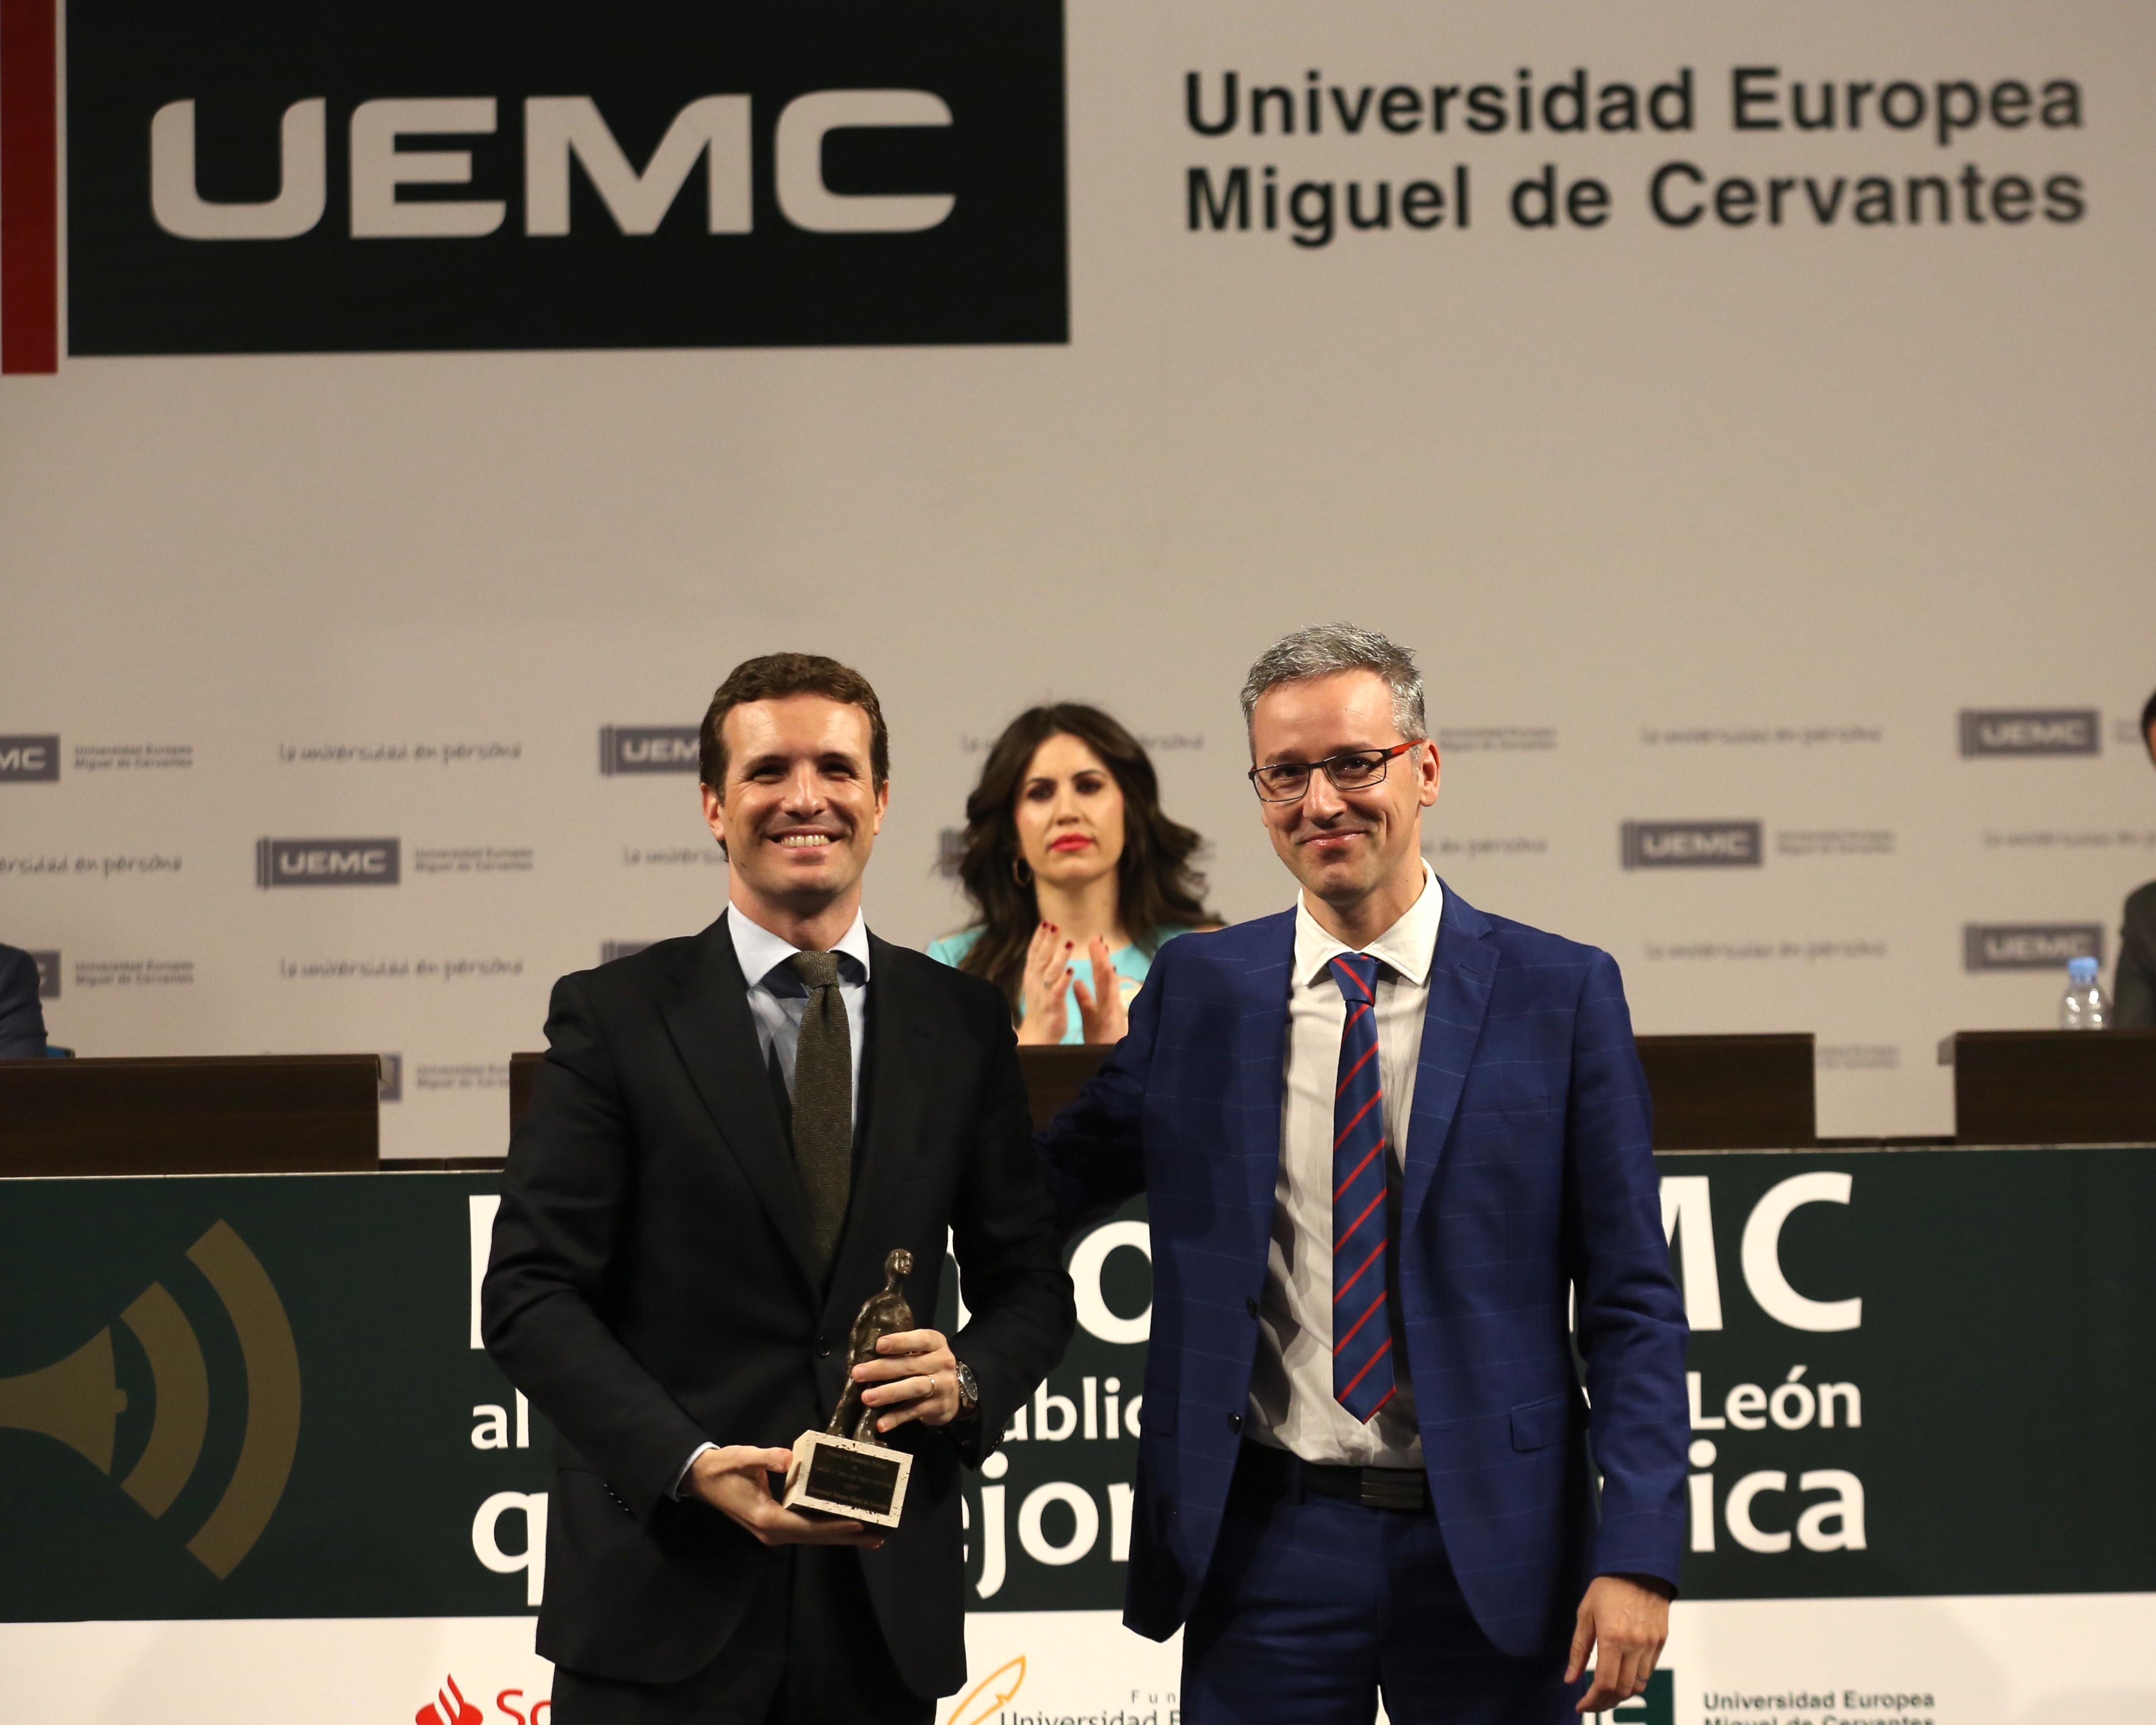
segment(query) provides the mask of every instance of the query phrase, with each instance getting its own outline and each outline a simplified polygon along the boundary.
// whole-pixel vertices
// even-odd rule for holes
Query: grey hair
[[[1281,685],[1358,670],[1371,671],[1383,680],[1391,693],[1394,725],[1404,741],[1420,741],[1428,738],[1424,682],[1411,651],[1378,632],[1333,622],[1299,629],[1281,639],[1258,657],[1246,677],[1240,696],[1247,731],[1257,701],[1264,694]]]

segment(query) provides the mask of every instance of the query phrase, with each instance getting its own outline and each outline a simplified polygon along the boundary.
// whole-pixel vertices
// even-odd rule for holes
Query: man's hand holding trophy
[[[912,1461],[911,1455],[882,1442],[883,1435],[911,1420],[940,1426],[958,1415],[966,1399],[959,1366],[940,1332],[914,1328],[915,1316],[899,1284],[913,1268],[912,1253],[901,1247],[886,1255],[884,1287],[863,1304],[849,1334],[848,1384],[824,1432],[804,1432],[793,1445],[782,1502],[788,1509],[815,1512],[888,1529],[899,1524]]]
[[[766,1545],[788,1543],[852,1544],[875,1549],[900,1519],[913,1457],[883,1442],[883,1435],[911,1420],[937,1427],[972,1413],[976,1401],[969,1373],[937,1330],[914,1328],[914,1314],[899,1285],[913,1266],[912,1253],[901,1247],[886,1254],[885,1286],[865,1302],[849,1333],[847,1385],[824,1430],[803,1433],[791,1450],[737,1445],[706,1450],[691,1469],[690,1488]],[[767,1476],[783,1473],[783,1489],[774,1496]]]

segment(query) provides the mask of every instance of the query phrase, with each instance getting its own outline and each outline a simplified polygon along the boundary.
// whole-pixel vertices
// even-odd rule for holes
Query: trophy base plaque
[[[884,1527],[895,1527],[899,1524],[913,1457],[906,1451],[819,1432],[804,1432],[795,1443],[782,1499],[783,1507],[817,1512]]]

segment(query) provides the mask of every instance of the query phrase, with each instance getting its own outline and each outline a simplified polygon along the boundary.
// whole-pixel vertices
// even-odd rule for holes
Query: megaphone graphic
[[[110,1471],[117,1418],[126,1404],[126,1396],[116,1382],[111,1334],[106,1328],[71,1355],[42,1370],[0,1381],[0,1425],[38,1431],[69,1446],[103,1471]],[[162,1287],[153,1284],[152,1292],[163,1293]]]
[[[297,1349],[282,1302],[259,1261],[229,1224],[219,1220],[186,1254],[222,1300],[238,1337],[247,1379],[247,1422],[234,1473],[215,1508],[187,1543],[187,1550],[222,1580],[255,1544],[282,1496],[298,1441],[300,1387]],[[210,1402],[208,1376],[199,1342],[180,1306],[162,1283],[152,1282],[119,1317],[150,1360],[155,1400],[151,1436],[121,1487],[153,1518],[162,1518],[192,1476],[207,1434]],[[112,1471],[119,1416],[127,1404],[115,1372],[112,1332],[109,1327],[64,1358],[38,1371],[0,1381],[0,1426],[34,1430],[62,1442],[108,1476]]]

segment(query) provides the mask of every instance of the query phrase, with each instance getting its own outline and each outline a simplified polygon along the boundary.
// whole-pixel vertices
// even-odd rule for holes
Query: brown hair
[[[727,758],[721,726],[726,716],[739,705],[810,693],[863,709],[870,724],[872,778],[875,787],[880,788],[889,778],[889,735],[875,692],[865,677],[849,667],[823,655],[789,652],[762,655],[737,665],[715,692],[700,730],[700,776],[702,782],[724,795]]]
[[[1124,847],[1119,861],[1118,921],[1136,945],[1150,956],[1163,927],[1195,927],[1219,922],[1204,904],[1205,878],[1190,865],[1203,840],[1198,832],[1172,821],[1162,812],[1155,770],[1139,742],[1113,716],[1087,705],[1060,703],[1029,709],[1011,721],[991,749],[968,802],[959,878],[978,913],[980,932],[959,968],[997,983],[1017,1006],[1024,952],[1040,916],[1032,886],[1019,882],[1014,865],[1020,858],[1014,807],[1028,768],[1040,745],[1056,734],[1073,737],[1095,752],[1116,780],[1124,799]]]

